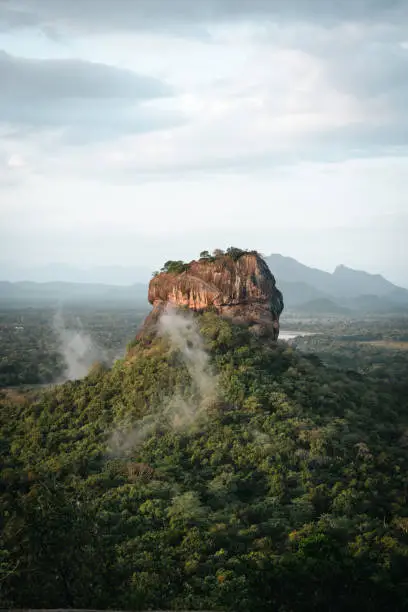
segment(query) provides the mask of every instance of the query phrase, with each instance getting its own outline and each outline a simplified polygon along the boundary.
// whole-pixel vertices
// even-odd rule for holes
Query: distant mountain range
[[[356,270],[340,265],[331,273],[307,266],[290,257],[274,254],[265,258],[284,296],[285,308],[312,315],[328,314],[341,315],[388,313],[408,313],[408,290],[393,284],[382,276]],[[83,270],[68,266],[54,264],[44,268],[28,271],[14,271],[18,278],[25,278],[25,273],[28,280],[16,282],[0,281],[0,303],[16,302],[28,305],[34,304],[70,302],[81,303],[90,302],[126,304],[144,308],[148,308],[147,297],[147,285],[151,275],[148,267],[135,267],[106,266]],[[34,282],[29,278],[36,278],[44,282]]]
[[[380,275],[356,270],[340,265],[331,273],[307,266],[292,258],[276,254],[265,258],[277,281],[277,285],[284,294],[285,307],[311,313],[346,314],[356,312],[375,313],[398,312],[408,312],[408,290],[395,285]]]
[[[66,264],[54,263],[45,266],[29,267],[16,266],[0,262],[0,280],[7,280],[13,282],[18,282],[27,281],[41,283],[59,282],[74,283],[83,283],[113,285],[131,285],[135,283],[149,283],[153,269],[147,266],[96,266],[88,268],[82,268]]]
[[[39,283],[27,281],[19,282],[0,281],[0,304],[9,303],[34,306],[49,304],[58,305],[64,303],[83,304],[87,303],[114,304],[125,304],[148,309],[147,292],[147,284],[139,283],[127,286],[119,286],[91,283],[79,283],[59,282]]]

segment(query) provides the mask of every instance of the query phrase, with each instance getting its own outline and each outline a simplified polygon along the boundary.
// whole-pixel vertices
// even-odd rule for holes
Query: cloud
[[[0,4],[0,32],[10,29],[34,26],[39,26],[39,15],[35,12],[31,12],[28,6],[20,8],[22,10],[16,10],[8,0],[3,0]]]
[[[32,97],[37,100],[61,99],[101,99],[119,99],[144,100],[170,95],[171,91],[169,87],[156,79],[138,75],[130,71],[111,66],[73,59],[69,60],[39,60],[13,57],[4,52],[0,52],[0,77],[2,84],[2,97],[21,100],[28,96]]]
[[[16,0],[1,4],[4,24],[9,10],[10,26],[53,28],[70,40],[65,51],[86,59],[28,60],[8,54],[0,55],[0,82],[10,84],[0,90],[0,117],[8,126],[13,145],[8,146],[8,155],[22,155],[37,172],[66,181],[77,180],[78,189],[84,189],[84,179],[121,184],[203,178],[207,175],[267,173],[306,162],[338,163],[346,160],[407,155],[408,121],[405,110],[408,97],[406,27],[407,2],[399,1],[358,0],[334,3],[321,0],[295,0],[288,2],[246,0],[169,1],[87,0]],[[24,149],[27,138],[34,142],[29,156]],[[210,32],[206,42],[199,35],[200,27]],[[57,54],[57,45],[46,49]]]
[[[403,77],[407,70],[408,50],[399,42],[405,34],[399,23],[339,22],[328,27],[313,21],[312,13],[309,22],[254,22],[243,27],[231,22],[223,26],[218,25],[211,44],[188,40],[176,41],[159,35],[126,38],[126,57],[135,57],[142,52],[157,74],[167,74],[178,92],[167,106],[186,119],[174,129],[164,129],[160,132],[136,134],[134,138],[118,139],[110,150],[95,154],[106,168],[106,178],[125,181],[151,177],[220,172],[250,172],[303,161],[337,161],[350,158],[406,154],[408,122],[405,110],[408,97],[408,79]],[[125,40],[101,37],[93,39],[100,52],[104,43]]]
[[[408,95],[408,51],[403,42],[406,35],[404,24],[408,21],[408,15],[401,25],[396,18],[393,23],[356,23],[338,24],[330,29],[319,27],[312,23],[288,30],[280,43],[303,52],[320,62],[321,78],[330,86],[345,95],[353,97],[364,110],[364,116],[379,126],[391,119],[396,125],[407,120],[405,111]]]
[[[341,234],[336,228],[359,212],[365,222],[387,208],[393,216],[406,210],[408,143],[408,35],[408,1],[397,0],[177,0],[0,0],[0,46],[8,52],[0,54],[0,174],[1,194],[0,218],[2,251],[14,259],[30,249],[31,258],[94,261],[159,260],[184,257],[180,245],[193,257],[199,235],[192,210],[206,210],[199,223],[214,247],[246,242],[249,231],[258,248],[267,252],[273,235],[274,248],[319,266],[323,257],[332,267],[341,261],[357,268],[387,261],[383,271],[389,273],[407,259],[404,238],[405,224],[359,232],[368,247],[361,249],[358,232]]]
[[[125,182],[167,177],[179,179],[181,175],[263,171],[306,161],[338,162],[350,158],[406,154],[408,123],[406,117],[397,114],[390,101],[386,104],[383,99],[361,99],[349,91],[339,88],[329,74],[324,59],[297,50],[266,47],[255,48],[242,65],[240,75],[232,74],[221,82],[194,89],[173,99],[174,103],[186,118],[186,122],[175,130],[165,129],[159,132],[140,134],[119,139],[108,149],[95,150],[92,157],[98,169],[103,168],[106,180]],[[76,157],[73,164],[84,167],[80,158]]]
[[[10,169],[16,169],[23,168],[25,165],[25,161],[20,154],[13,154],[8,158],[6,166]]]
[[[7,149],[3,147],[0,150],[0,187],[14,187],[20,184],[24,179],[27,168],[27,161],[20,153],[11,152]]]
[[[408,124],[405,111],[408,95],[408,49],[403,46],[408,4],[402,0],[358,0],[333,3],[322,0],[294,0],[288,3],[262,0],[172,0],[140,0],[136,2],[103,0],[17,0],[3,4],[3,23],[55,29],[79,46],[73,48],[91,56],[95,61],[63,60],[26,60],[5,55],[0,56],[0,79],[4,71],[12,85],[9,94],[0,93],[0,117],[15,128],[60,130],[64,142],[71,145],[116,140],[111,150],[97,151],[95,156],[106,160],[107,179],[124,180],[182,173],[248,171],[307,160],[337,161],[346,158],[396,153],[396,148],[405,149]],[[142,56],[144,73],[156,74],[156,79],[136,73]],[[198,32],[204,27],[210,36],[204,45]],[[132,66],[128,71],[109,64]],[[174,33],[190,38],[176,41]]]
[[[397,41],[391,42],[371,41],[371,44],[360,44],[356,50],[350,51],[337,60],[336,80],[340,83],[343,89],[353,92],[356,96],[369,98],[374,96],[393,95],[397,92],[402,90],[406,95],[408,91],[408,52],[398,45]]]
[[[35,25],[42,28],[51,26],[76,33],[80,30],[88,32],[118,30],[169,30],[186,35],[197,35],[197,25],[250,20],[290,21],[301,22],[312,17],[314,21],[328,25],[341,21],[386,21],[393,18],[394,14],[406,15],[406,0],[346,0],[342,2],[329,2],[325,0],[293,0],[286,2],[275,0],[208,0],[202,1],[180,0],[138,0],[132,3],[127,0],[83,0],[76,2],[69,0],[14,0],[12,6],[10,1],[0,7],[0,23],[9,28],[24,27]]]
[[[157,79],[105,64],[73,59],[29,59],[12,56],[0,51],[0,80],[2,87],[0,94],[0,121],[9,126],[43,129],[47,128],[67,130],[64,134],[69,139],[76,141],[110,138],[125,133],[145,132],[180,122],[182,117],[175,112],[170,113],[160,109],[154,102],[174,95],[170,86]]]

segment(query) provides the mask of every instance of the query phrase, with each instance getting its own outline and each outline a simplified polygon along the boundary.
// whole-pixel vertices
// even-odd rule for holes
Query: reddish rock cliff
[[[283,309],[282,295],[276,286],[275,280],[265,261],[257,253],[243,253],[238,259],[227,255],[193,261],[181,273],[161,272],[150,281],[148,298],[154,309],[146,322],[154,321],[167,303],[200,312],[211,308],[223,316],[227,316],[237,322],[243,322],[260,328],[269,328],[273,330],[273,334],[276,339],[279,332],[279,317]]]

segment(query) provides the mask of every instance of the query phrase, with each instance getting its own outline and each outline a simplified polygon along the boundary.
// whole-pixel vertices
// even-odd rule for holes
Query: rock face
[[[236,322],[250,324],[257,332],[266,329],[272,330],[273,337],[277,339],[279,332],[279,317],[283,309],[283,300],[281,292],[277,289],[275,280],[265,261],[257,253],[245,253],[235,259],[228,255],[222,255],[214,258],[192,261],[182,273],[161,272],[150,281],[148,296],[149,301],[153,306],[153,310],[144,324],[154,323],[167,304],[179,307],[186,307],[199,313],[210,309],[221,315],[232,319]]]

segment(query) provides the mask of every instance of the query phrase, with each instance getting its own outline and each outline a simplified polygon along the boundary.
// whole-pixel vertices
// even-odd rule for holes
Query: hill
[[[274,254],[264,258],[274,273],[278,283],[282,286],[285,296],[285,302],[288,308],[296,309],[304,303],[322,299],[329,299],[340,308],[344,307],[362,313],[366,311],[366,301],[364,296],[373,295],[382,300],[372,300],[370,312],[401,312],[401,308],[408,310],[408,290],[395,285],[380,275],[375,275],[352,269],[342,265],[336,267],[332,274],[318,269],[309,267],[290,257]]]
[[[279,254],[273,254],[265,258],[265,259],[271,269],[273,269],[277,279],[288,282],[297,283],[304,283],[326,294],[331,292],[333,286],[331,274],[318,269],[309,267],[299,262],[295,259],[290,257],[286,257]]]
[[[9,264],[0,261],[0,279],[8,280],[12,282],[22,282],[26,281],[38,283],[48,283],[53,282],[99,284],[120,286],[121,285],[131,285],[135,283],[147,284],[151,276],[151,270],[149,266],[116,266],[110,265],[82,268],[72,265],[57,263],[51,263],[47,265],[39,266],[18,266]]]
[[[306,302],[314,300],[325,299],[331,299],[326,293],[320,291],[314,287],[302,281],[294,282],[280,279],[279,284],[285,297],[285,303],[287,307],[294,308]]]
[[[352,299],[347,302],[350,308],[361,313],[374,314],[385,314],[390,313],[401,314],[408,311],[408,305],[404,303],[399,303],[391,300],[389,296],[384,297],[376,295],[366,295],[362,294]]]
[[[155,336],[138,338],[129,343],[127,354],[109,369],[97,364],[84,379],[26,395],[14,390],[0,393],[1,604],[3,608],[148,609],[202,609],[244,612],[338,610],[403,610],[407,600],[408,545],[406,499],[408,390],[403,361],[390,375],[384,369],[366,374],[324,366],[317,356],[304,355],[251,332],[247,327],[210,311],[202,313],[178,308],[161,313]]]
[[[408,290],[398,287],[380,275],[370,274],[366,272],[351,269],[343,265],[339,265],[332,274],[318,269],[309,267],[290,257],[285,257],[276,253],[265,258],[269,266],[273,270],[278,281],[303,282],[328,295],[341,298],[350,297],[356,297],[363,294],[373,294],[381,296],[386,296],[396,291],[408,302]]]
[[[65,303],[81,303],[102,301],[104,302],[138,304],[147,304],[146,295],[146,286],[142,284],[136,284],[129,286],[112,286],[100,284],[57,282],[39,283],[26,281],[13,283],[6,281],[0,281],[0,304],[17,303],[32,305]]]
[[[396,290],[400,290],[401,292],[406,294],[408,300],[408,291],[397,287],[392,283],[379,274],[370,274],[366,272],[352,269],[343,265],[337,266],[332,275],[333,286],[336,290],[338,295],[358,296],[363,294],[372,294],[384,297]]]
[[[353,270],[344,266],[338,266],[332,274],[318,269],[306,266],[292,258],[279,255],[271,255],[265,259],[285,297],[286,307],[290,310],[302,310],[305,303],[328,299],[340,309],[347,308],[352,311],[350,316],[363,315],[368,312],[374,314],[399,313],[408,311],[408,290],[394,285],[379,275],[373,275],[365,272]],[[0,303],[14,302],[35,305],[43,303],[74,302],[79,303],[101,301],[106,303],[135,304],[141,305],[146,304],[147,283],[128,284],[140,276],[137,268],[104,267],[97,270],[102,279],[109,279],[115,284],[93,283],[49,282],[45,283],[0,281]],[[382,300],[375,299],[368,305],[366,295],[373,295]],[[319,314],[319,308],[315,314]]]
[[[321,298],[308,301],[297,306],[297,311],[300,312],[311,315],[324,314],[347,315],[349,316],[353,314],[351,309],[347,308],[336,303],[332,300],[327,298]]]

